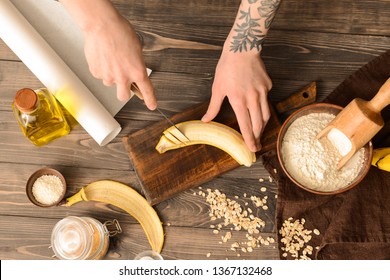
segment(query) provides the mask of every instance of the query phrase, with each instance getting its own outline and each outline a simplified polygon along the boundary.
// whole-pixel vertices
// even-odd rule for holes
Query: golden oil
[[[33,90],[28,88],[25,88],[20,90],[16,93],[12,107],[15,116],[23,133],[31,142],[37,146],[42,146],[55,139],[68,134],[70,131],[70,127],[59,106],[59,105],[51,93],[46,89]]]

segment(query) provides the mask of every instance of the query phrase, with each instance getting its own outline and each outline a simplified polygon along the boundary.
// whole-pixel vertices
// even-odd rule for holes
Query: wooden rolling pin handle
[[[381,87],[376,95],[368,102],[368,106],[375,112],[381,112],[386,106],[390,104],[390,77]]]

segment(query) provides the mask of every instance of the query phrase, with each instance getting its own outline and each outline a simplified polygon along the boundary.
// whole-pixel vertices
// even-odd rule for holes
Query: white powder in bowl
[[[43,175],[37,179],[33,185],[32,189],[32,193],[37,201],[41,203],[46,205],[50,205],[58,201],[62,194],[64,189],[64,185],[59,177],[54,175]]]
[[[330,142],[331,142],[334,147],[336,147],[339,152],[343,157],[345,156],[351,151],[352,147],[352,143],[348,137],[342,132],[338,129],[337,128],[333,128],[328,132],[327,137]]]
[[[344,188],[354,181],[363,166],[364,156],[364,148],[361,148],[347,163],[341,170],[337,170],[337,165],[342,156],[336,147],[331,143],[327,137],[323,137],[317,141],[316,135],[321,131],[335,118],[335,114],[325,113],[312,113],[296,119],[287,130],[282,142],[281,153],[285,168],[292,177],[307,188],[323,192],[330,192]],[[333,141],[336,141],[333,137]]]

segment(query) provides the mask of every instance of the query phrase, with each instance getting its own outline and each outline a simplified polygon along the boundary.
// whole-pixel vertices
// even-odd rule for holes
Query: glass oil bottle
[[[23,133],[31,142],[37,146],[42,146],[55,139],[68,134],[70,131],[70,127],[53,95],[46,89],[33,90],[28,88],[23,88],[16,93],[12,107],[15,116]]]

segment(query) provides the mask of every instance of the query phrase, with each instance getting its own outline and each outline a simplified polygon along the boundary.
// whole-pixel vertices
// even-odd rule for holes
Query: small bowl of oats
[[[65,195],[66,191],[66,182],[64,177],[58,170],[51,168],[45,167],[38,170],[31,175],[27,182],[26,187],[26,192],[27,196],[32,203],[40,207],[49,207],[57,205],[61,202]]]
[[[336,168],[338,163],[346,149],[350,149],[349,144],[350,140],[342,135],[338,135],[336,132],[320,139],[315,138],[336,116],[343,108],[336,105],[325,103],[318,103],[303,107],[290,115],[283,124],[279,132],[277,143],[277,152],[279,161],[284,172],[296,185],[312,193],[329,195],[343,192],[356,186],[365,177],[369,170],[371,163],[373,148],[371,142],[367,143],[364,147],[357,151],[345,166],[339,170]]]

